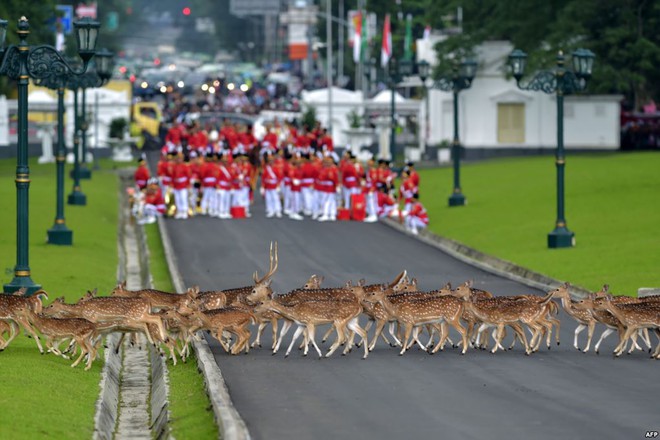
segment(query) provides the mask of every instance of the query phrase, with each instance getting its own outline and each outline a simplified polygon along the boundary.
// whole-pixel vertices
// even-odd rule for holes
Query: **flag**
[[[388,13],[385,17],[383,32],[382,44],[381,53],[381,66],[386,67],[392,55],[392,46],[390,26],[390,16]]]
[[[423,37],[424,40],[429,40],[431,35],[431,26],[429,25],[427,25],[424,30]]]
[[[353,21],[355,32],[353,38],[353,58],[355,63],[359,63],[361,58],[362,36],[362,17],[361,12],[359,12],[353,16]]]
[[[406,18],[406,24],[404,44],[404,60],[413,60],[413,47],[412,24],[412,15],[408,14]]]

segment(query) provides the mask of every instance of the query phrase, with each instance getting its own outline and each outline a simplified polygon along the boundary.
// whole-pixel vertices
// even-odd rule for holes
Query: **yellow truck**
[[[159,131],[162,118],[162,113],[158,104],[154,102],[144,101],[133,103],[131,110],[131,119],[130,130],[131,136],[140,137],[137,146],[138,148],[153,149],[158,149],[163,145],[159,135]]]

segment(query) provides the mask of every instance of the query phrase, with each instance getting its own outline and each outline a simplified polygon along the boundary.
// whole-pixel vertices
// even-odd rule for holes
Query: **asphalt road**
[[[343,358],[338,351],[332,358],[319,360],[313,351],[307,358],[295,350],[287,360],[282,351],[273,357],[267,348],[251,350],[248,355],[230,356],[213,340],[210,345],[227,383],[235,406],[245,420],[254,439],[408,439],[427,438],[464,439],[643,439],[647,430],[660,430],[660,415],[658,375],[660,364],[641,352],[615,360],[610,354],[617,339],[613,335],[601,345],[601,355],[579,353],[571,347],[576,323],[562,312],[561,346],[526,357],[521,348],[494,354],[470,349],[464,357],[451,348],[432,357],[414,348],[401,357],[381,341],[365,361],[356,351]],[[388,281],[403,269],[418,278],[421,289],[437,288],[449,281],[456,284],[472,278],[477,286],[499,294],[541,293],[523,285],[483,272],[453,259],[442,252],[380,224],[298,222],[285,219],[265,220],[262,207],[257,205],[253,219],[227,220],[200,218],[166,221],[185,283],[209,290],[249,285],[254,270],[268,270],[268,241],[279,241],[279,269],[272,284],[276,292],[284,292],[301,285],[313,273],[325,276],[326,287],[364,278],[369,282]],[[580,346],[586,343],[586,331],[581,334]],[[316,334],[318,343],[325,328]],[[291,331],[284,342],[290,342]]]

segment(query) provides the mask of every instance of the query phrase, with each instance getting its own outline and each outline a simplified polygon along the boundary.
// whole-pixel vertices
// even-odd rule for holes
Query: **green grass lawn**
[[[51,300],[58,296],[65,296],[69,302],[76,300],[88,290],[97,287],[106,294],[116,281],[117,253],[117,179],[112,170],[112,162],[101,161],[102,169],[93,173],[93,180],[82,182],[82,187],[88,198],[88,205],[84,207],[65,206],[66,223],[74,232],[74,246],[63,246],[46,245],[46,231],[52,226],[55,215],[55,164],[39,165],[31,159],[30,216],[30,264],[33,280],[43,285]],[[70,368],[72,361],[50,355],[40,355],[33,340],[20,334],[0,356],[0,439],[67,438],[90,438],[93,432],[95,403],[99,393],[100,372],[103,364],[101,358],[95,361],[91,370],[86,372],[82,367]],[[16,254],[16,202],[14,177],[16,160],[0,160],[0,198],[4,210],[0,220],[0,257],[1,283],[12,280]],[[71,179],[66,178],[66,194],[72,189]]]
[[[192,440],[217,438],[218,428],[215,422],[210,402],[205,390],[203,378],[197,368],[197,362],[193,354],[185,364],[180,362],[175,367],[168,363],[170,393],[169,399],[171,417],[170,426],[173,437],[180,440]],[[166,262],[157,224],[145,225],[150,256],[150,269],[155,287],[162,290],[174,291]]]
[[[468,200],[468,206],[449,208],[446,202],[452,187],[452,168],[422,170],[420,194],[430,216],[430,230],[496,256],[544,274],[594,290],[607,283],[615,294],[635,295],[638,287],[660,287],[660,154],[651,152],[635,153],[568,155],[566,169],[566,217],[568,228],[575,232],[577,244],[574,248],[547,249],[547,234],[553,229],[556,216],[556,179],[554,157],[538,157],[496,160],[464,165],[461,170],[462,189]]]

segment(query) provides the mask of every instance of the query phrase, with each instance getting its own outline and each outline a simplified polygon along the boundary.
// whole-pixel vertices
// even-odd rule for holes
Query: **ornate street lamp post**
[[[80,71],[74,70],[54,47],[46,45],[29,46],[27,40],[29,33],[28,19],[22,16],[18,23],[19,43],[5,48],[5,39],[8,21],[0,19],[0,73],[18,82],[18,131],[16,181],[17,195],[17,262],[14,269],[14,277],[10,283],[4,285],[4,292],[10,293],[25,287],[28,294],[32,294],[41,287],[31,280],[29,262],[29,187],[30,179],[28,161],[27,117],[28,109],[27,93],[29,78],[43,79],[66,72],[83,73],[94,53],[99,24],[88,19],[84,19],[74,23],[78,52],[84,63]]]
[[[436,80],[433,87],[444,91],[451,91],[453,95],[454,135],[452,149],[454,177],[453,182],[453,191],[448,201],[450,206],[462,206],[466,204],[466,199],[462,192],[460,182],[460,152],[459,127],[458,98],[460,91],[470,88],[476,74],[477,62],[469,58],[454,66],[451,75],[441,77]]]
[[[74,145],[74,166],[70,176],[74,179],[73,188],[67,199],[68,204],[82,206],[86,205],[86,196],[81,189],[80,179],[85,178],[81,168],[81,161],[80,154],[85,155],[86,147],[86,137],[87,123],[85,120],[85,90],[88,88],[97,88],[106,84],[110,79],[112,72],[112,53],[104,49],[97,53],[97,66],[95,71],[91,70],[82,75],[70,78],[66,85],[74,94],[74,135],[73,139]],[[78,101],[78,91],[82,89],[83,103],[82,110],[79,110]],[[82,138],[82,153],[80,148],[81,142]]]
[[[575,245],[575,234],[567,228],[565,216],[564,189],[564,176],[565,160],[563,122],[564,96],[584,90],[588,80],[591,76],[595,55],[587,49],[578,49],[572,53],[573,71],[566,69],[564,65],[565,59],[562,51],[558,52],[556,69],[537,72],[535,76],[525,84],[520,84],[525,71],[527,56],[523,51],[516,49],[509,55],[509,63],[519,88],[523,90],[541,91],[548,94],[555,94],[557,103],[557,142],[556,159],[557,217],[554,230],[548,234],[548,248],[555,248],[571,247]]]
[[[64,135],[65,131],[64,122],[64,93],[66,85],[73,75],[65,71],[63,74],[49,77],[45,79],[35,81],[38,85],[57,90],[58,100],[58,140],[56,158],[57,165],[56,206],[56,216],[53,226],[47,231],[48,241],[49,244],[67,245],[72,245],[73,232],[66,226],[64,214],[64,167],[66,156],[66,148],[64,144]],[[112,58],[113,54],[104,48],[96,53],[94,62],[98,76],[103,83],[107,82],[111,76],[112,70],[111,64],[106,61]]]
[[[404,76],[412,75],[413,66],[412,62],[404,59],[399,64],[396,59],[392,57],[389,61],[388,66],[388,72],[391,94],[391,120],[390,143],[389,150],[390,148],[390,160],[394,163],[396,149],[395,145],[396,125],[397,127],[396,115],[395,96],[397,84],[401,81]]]
[[[429,136],[430,131],[429,122],[429,92],[426,86],[426,80],[428,79],[430,71],[430,64],[425,60],[421,60],[417,65],[418,74],[422,83],[422,86],[424,90],[425,104],[425,124],[424,143],[427,147]]]

